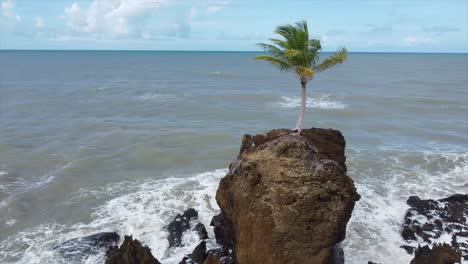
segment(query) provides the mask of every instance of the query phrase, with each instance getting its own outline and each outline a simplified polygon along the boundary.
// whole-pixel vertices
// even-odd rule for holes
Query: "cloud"
[[[12,0],[6,0],[1,3],[2,16],[7,17],[14,17],[15,15],[14,11],[15,7],[15,2]]]
[[[433,26],[429,27],[423,27],[423,31],[427,33],[431,33],[439,35],[442,34],[446,33],[457,32],[461,30],[460,28],[451,26]]]
[[[42,17],[38,16],[39,17],[36,17],[35,23],[35,27],[40,30],[44,28],[45,26],[44,19]]]
[[[429,37],[417,36],[408,36],[404,38],[403,39],[403,43],[404,45],[409,47],[418,46],[422,45],[429,44],[433,43],[435,41],[433,39]]]
[[[214,2],[206,8],[206,12],[209,14],[212,14],[217,13],[224,9],[229,3],[228,1],[216,1]]]
[[[6,0],[1,2],[0,31],[11,32],[15,32],[17,31],[22,20],[21,16],[17,14],[15,8],[16,4],[15,1],[11,0]]]
[[[73,31],[81,33],[85,33],[95,35],[115,37],[126,37],[134,35],[141,35],[141,23],[148,15],[153,13],[162,7],[176,1],[174,0],[142,0],[138,1],[130,0],[93,0],[89,6],[83,8],[76,2],[65,8],[64,19],[68,28]]]
[[[390,26],[386,26],[371,24],[368,24],[364,25],[365,29],[362,33],[368,35],[387,34],[392,32],[393,30],[394,29]]]

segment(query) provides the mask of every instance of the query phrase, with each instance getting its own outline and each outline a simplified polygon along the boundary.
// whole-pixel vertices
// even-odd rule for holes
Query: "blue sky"
[[[104,0],[0,0],[0,49],[75,49],[134,50],[258,50],[254,43],[265,41],[273,35],[274,28],[279,24],[292,23],[303,19],[307,19],[312,37],[321,39],[324,50],[330,51],[345,46],[351,51],[418,52],[468,52],[468,0],[458,0],[435,1],[427,0],[397,1],[369,0],[365,1],[337,0],[320,1],[308,0]]]

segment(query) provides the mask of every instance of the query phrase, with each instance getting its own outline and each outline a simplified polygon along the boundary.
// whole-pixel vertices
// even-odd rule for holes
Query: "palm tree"
[[[306,88],[307,84],[313,77],[315,73],[325,70],[345,61],[347,57],[347,50],[343,48],[319,63],[319,53],[321,49],[320,39],[309,39],[309,34],[306,20],[292,25],[281,25],[276,28],[275,33],[283,37],[283,39],[279,39],[271,38],[270,40],[273,44],[258,43],[258,45],[271,55],[254,56],[255,59],[268,61],[282,71],[294,70],[298,76],[300,80],[302,88],[301,99],[301,107],[299,117],[295,129],[299,134],[303,127],[304,118],[306,103]]]

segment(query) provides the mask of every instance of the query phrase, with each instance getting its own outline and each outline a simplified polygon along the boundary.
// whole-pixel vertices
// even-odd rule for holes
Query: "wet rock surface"
[[[447,198],[436,200],[423,200],[416,196],[410,196],[406,203],[411,207],[406,212],[401,234],[403,238],[408,243],[402,246],[410,255],[414,252],[418,244],[424,244],[431,245],[435,242],[443,240],[450,240],[450,246],[461,251],[463,259],[468,260],[468,195],[462,194],[457,194]]]
[[[195,247],[193,251],[190,255],[183,258],[183,259],[179,264],[202,264],[207,257],[207,252],[206,243],[207,242],[203,241]]]
[[[107,256],[105,264],[161,264],[151,253],[151,251],[148,247],[144,246],[137,240],[132,238],[132,236],[125,236],[124,241],[120,247],[113,247],[107,252]]]
[[[117,245],[120,237],[117,233],[113,232],[103,232],[83,237],[75,238],[67,241],[53,248],[56,250],[66,259],[71,259],[76,260],[81,259],[85,259],[91,255],[97,254],[99,252],[106,251],[113,246]]]
[[[435,245],[432,249],[427,246],[422,247],[418,247],[415,251],[415,255],[414,259],[409,264],[453,264],[461,262],[461,252],[458,251],[446,244],[442,245]]]
[[[346,175],[345,154],[344,156],[345,141],[341,133],[337,130],[312,128],[303,130],[300,136],[287,129],[273,130],[264,135],[244,136],[238,159],[230,165],[230,171],[221,181],[217,191],[216,198],[224,216],[232,225],[233,239],[220,239],[228,244],[234,243],[235,263],[241,264],[264,263],[269,264],[278,263],[331,263],[336,253],[335,245],[345,238],[346,225],[351,215],[355,203],[359,198],[352,180]],[[223,238],[230,237],[222,234]]]
[[[183,233],[191,229],[190,222],[198,218],[198,212],[192,208],[188,208],[182,215],[178,214],[174,219],[167,227],[169,234],[168,239],[169,247],[180,246],[182,245],[182,239]],[[204,232],[201,229],[200,232]]]

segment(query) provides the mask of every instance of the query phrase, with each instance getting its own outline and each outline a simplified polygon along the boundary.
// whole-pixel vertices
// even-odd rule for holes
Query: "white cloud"
[[[86,8],[82,8],[78,3],[74,3],[65,9],[65,13],[64,18],[69,29],[78,32],[95,34],[118,37],[121,36],[129,36],[135,34],[141,34],[139,27],[137,22],[152,12],[158,10],[163,6],[173,2],[176,0],[141,0],[137,1],[133,0],[93,0],[91,4]]]
[[[192,19],[196,17],[198,13],[198,9],[195,7],[191,7],[189,14],[189,19]]]
[[[14,11],[15,7],[15,2],[12,0],[6,0],[1,3],[2,15],[5,17],[14,17],[15,15]]]
[[[1,7],[0,26],[0,31],[12,32],[17,31],[18,28],[22,20],[21,16],[20,16],[16,13],[15,6],[15,1],[11,0],[4,0],[6,1],[2,1],[0,7]]]
[[[38,16],[37,18],[36,16],[35,24],[36,28],[40,30],[44,28],[45,25],[44,20],[42,17]]]
[[[206,10],[206,11],[208,14],[212,14],[217,13],[224,9],[229,3],[228,1],[215,1],[213,4],[208,6]]]
[[[219,12],[220,11],[225,7],[223,6],[210,6],[208,7],[207,8],[207,13],[211,13],[210,14]]]
[[[408,36],[404,38],[403,39],[403,44],[409,47],[417,46],[422,45],[429,44],[434,42],[432,38],[428,37],[412,36]]]

